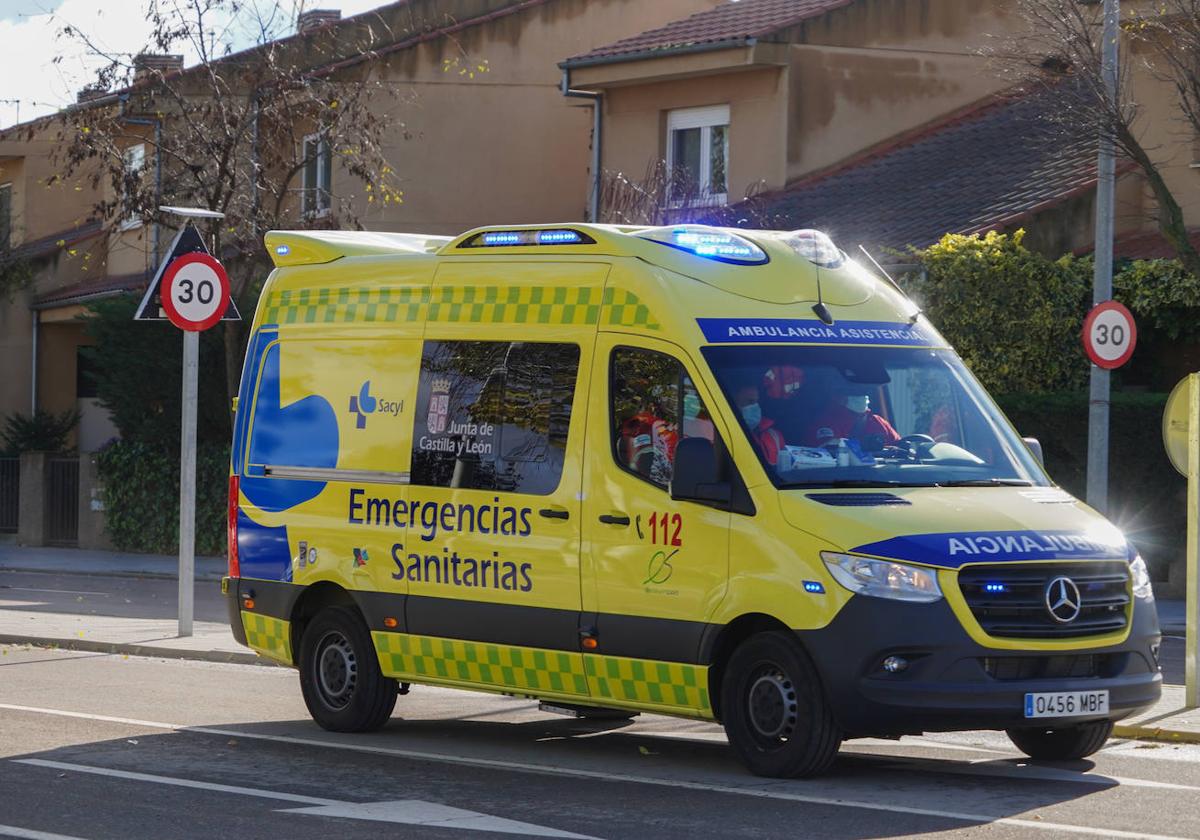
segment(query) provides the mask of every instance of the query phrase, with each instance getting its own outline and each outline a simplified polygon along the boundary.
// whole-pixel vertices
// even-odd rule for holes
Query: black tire
[[[1101,749],[1111,735],[1114,725],[1112,721],[1098,721],[1057,728],[1016,728],[1007,730],[1007,735],[1016,747],[1032,758],[1043,760],[1077,760],[1091,755]]]
[[[383,676],[367,626],[356,610],[339,606],[323,609],[308,625],[301,640],[299,667],[301,689],[307,707],[314,721],[327,730],[339,732],[364,732],[379,729],[388,721],[397,701],[398,681]]]
[[[786,778],[815,776],[827,770],[835,759],[843,736],[835,721],[815,668],[798,642],[784,633],[768,632],[751,636],[735,650],[726,666],[721,688],[721,704],[724,727],[734,751],[750,771],[759,776]]]

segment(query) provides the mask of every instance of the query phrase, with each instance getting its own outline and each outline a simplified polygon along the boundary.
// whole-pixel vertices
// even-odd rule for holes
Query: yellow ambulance
[[[1159,627],[1146,566],[1118,529],[1058,487],[946,342],[898,289],[852,260],[823,233],[734,230],[690,225],[644,228],[571,224],[476,229],[455,238],[363,232],[271,232],[265,240],[275,264],[253,320],[236,413],[229,492],[229,574],[223,585],[236,638],[263,655],[297,668],[307,706],[318,725],[337,732],[379,729],[410,684],[442,685],[532,698],[583,717],[651,712],[719,722],[748,769],[766,776],[809,776],[828,768],[845,738],[998,728],[1033,757],[1066,759],[1096,752],[1119,719],[1155,703],[1160,694]]]

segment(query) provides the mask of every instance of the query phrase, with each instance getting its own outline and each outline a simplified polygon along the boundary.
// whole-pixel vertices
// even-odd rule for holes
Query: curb
[[[0,644],[22,644],[53,649],[146,657],[151,657],[273,667],[285,667],[252,652],[187,649],[164,647],[147,644],[110,642],[82,639],[42,637],[7,634],[0,634]]]
[[[67,575],[145,579],[178,580],[178,574],[154,571],[135,570],[73,569],[66,570],[41,567],[41,568],[0,565],[0,572],[11,572],[54,575]],[[197,573],[194,577],[194,582],[208,582],[219,583],[223,576],[219,574]]]
[[[1133,725],[1118,725],[1113,728],[1113,737],[1135,740],[1142,740],[1173,743],[1200,744],[1200,731],[1190,731],[1165,728]]]

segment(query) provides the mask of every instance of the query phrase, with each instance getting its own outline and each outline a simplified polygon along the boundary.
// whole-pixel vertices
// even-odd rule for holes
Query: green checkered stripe
[[[342,287],[338,289],[287,289],[270,292],[264,303],[264,323],[282,324],[419,321],[423,318],[423,308],[428,301],[429,290],[425,288]]]
[[[589,654],[584,654],[585,669],[593,690],[593,699],[598,701],[605,699],[670,707],[679,707],[711,713],[707,685],[707,667],[701,666]]]
[[[632,292],[614,288],[578,287],[485,286],[480,287],[408,288],[363,287],[359,288],[278,290],[270,292],[264,301],[263,322],[272,324],[381,323],[407,322],[544,324],[594,325],[602,322],[608,326],[638,327],[650,330],[661,329],[647,306]]]
[[[247,645],[264,656],[289,664],[293,663],[290,636],[290,622],[242,610],[242,621],[246,633]]]
[[[604,290],[605,318],[604,322],[606,326],[638,327],[650,330],[660,330],[660,325],[653,317],[648,307],[633,293],[626,290],[609,287]]]
[[[587,696],[587,682],[577,654],[535,648],[508,646],[379,631],[372,633],[383,671],[390,676],[419,682],[423,679],[504,687],[534,693],[540,692]]]

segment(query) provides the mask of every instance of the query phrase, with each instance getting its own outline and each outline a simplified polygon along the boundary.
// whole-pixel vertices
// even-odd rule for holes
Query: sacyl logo
[[[370,381],[366,380],[363,384],[357,396],[351,395],[349,405],[349,411],[356,414],[356,428],[361,429],[365,428],[367,415],[375,412],[377,405],[377,399],[369,394]]]
[[[404,404],[403,400],[394,401],[385,399],[378,399],[369,393],[370,381],[368,380],[363,383],[358,394],[350,396],[349,407],[349,412],[356,414],[356,428],[363,429],[366,425],[366,415],[374,413],[378,410],[379,413],[397,416],[403,411]]]

